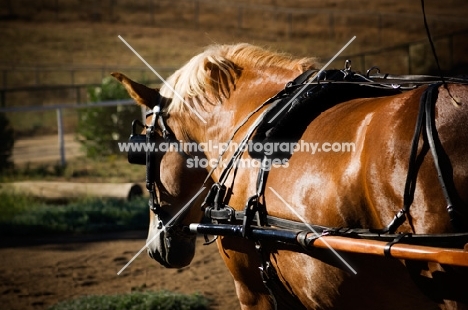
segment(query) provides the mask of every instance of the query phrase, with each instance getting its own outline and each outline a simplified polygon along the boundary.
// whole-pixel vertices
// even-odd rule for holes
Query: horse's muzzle
[[[176,226],[171,228],[163,227],[161,230],[154,227],[150,231],[147,241],[148,245],[148,253],[150,257],[154,259],[166,268],[182,268],[188,266],[191,262],[194,256],[195,252],[196,235],[188,233],[181,227]],[[154,234],[157,234],[156,238]]]

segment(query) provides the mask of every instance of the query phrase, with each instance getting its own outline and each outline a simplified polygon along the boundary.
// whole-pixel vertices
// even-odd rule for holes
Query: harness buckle
[[[232,207],[226,206],[223,207],[218,209],[212,206],[208,206],[210,207],[205,208],[205,216],[210,219],[216,221],[221,220],[225,220],[229,222],[235,220],[235,211]]]
[[[203,210],[207,207],[212,206],[210,207],[216,206],[219,210],[219,207],[222,202],[220,203],[220,199],[224,199],[224,195],[226,190],[225,186],[219,183],[214,183],[208,193],[205,199],[201,205],[201,209]]]
[[[347,59],[345,60],[344,71],[350,72],[351,70],[351,60],[349,59]]]

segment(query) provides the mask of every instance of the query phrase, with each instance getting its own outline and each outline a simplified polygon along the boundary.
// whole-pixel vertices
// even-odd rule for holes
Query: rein
[[[282,101],[280,99],[289,88],[299,87],[305,84],[319,85],[325,83],[342,84],[357,84],[386,89],[392,89],[401,88],[405,90],[413,89],[421,85],[431,84],[421,97],[417,123],[412,141],[407,177],[405,185],[403,207],[389,224],[382,229],[359,229],[359,234],[364,233],[367,237],[376,234],[376,238],[386,233],[385,240],[394,235],[397,228],[406,221],[413,198],[417,174],[416,159],[419,138],[422,132],[424,119],[426,120],[425,133],[427,137],[438,175],[439,182],[443,190],[448,212],[455,231],[459,232],[463,231],[460,218],[461,214],[453,203],[453,189],[448,189],[446,178],[440,166],[439,155],[443,150],[441,146],[436,147],[434,141],[438,141],[437,133],[433,125],[433,106],[436,99],[434,95],[441,84],[439,78],[431,76],[410,76],[370,75],[370,69],[365,77],[358,75],[365,81],[323,81],[319,80],[315,83],[308,83],[301,74],[296,80],[300,80],[302,84],[289,83],[287,87],[275,96],[271,98],[247,116],[245,120],[238,126],[228,142],[230,143],[234,136],[252,115],[267,104],[272,103],[270,107],[266,109],[249,129],[238,148],[232,156],[227,167],[222,171],[220,181],[212,186],[202,205],[206,218],[210,219],[215,223],[222,222],[233,223],[237,221],[242,221],[242,236],[247,237],[251,225],[255,223],[259,226],[273,226],[284,229],[303,230],[310,230],[310,227],[322,232],[336,231],[336,228],[324,227],[279,218],[268,215],[264,205],[258,201],[262,196],[268,173],[270,167],[263,164],[267,156],[263,157],[257,180],[257,187],[256,194],[250,197],[247,201],[243,211],[238,211],[224,203],[226,188],[224,184],[228,175],[234,167],[234,163],[243,153],[243,147],[258,127],[261,121],[265,119],[270,111],[274,111],[275,107]],[[468,83],[466,79],[446,78],[450,81]],[[442,234],[439,238],[452,238],[453,234]],[[346,231],[355,233],[356,229],[344,228]],[[425,236],[418,240],[430,241]],[[395,83],[406,83],[404,86]]]
[[[422,84],[426,85],[435,82],[439,82],[431,85],[421,98],[420,109],[411,148],[407,178],[405,185],[403,208],[397,213],[392,221],[385,228],[378,230],[374,229],[368,230],[384,234],[393,234],[396,230],[405,220],[412,202],[417,171],[415,165],[418,143],[421,132],[423,120],[426,119],[426,133],[437,170],[440,184],[443,189],[451,221],[457,231],[461,231],[459,214],[447,189],[446,181],[439,163],[438,156],[439,152],[435,146],[434,137],[435,129],[432,124],[432,112],[433,90],[440,86],[440,77],[424,75],[412,76],[397,76],[386,74],[381,74],[376,66],[367,71],[365,76],[353,72],[348,68],[341,70],[324,71],[314,84],[307,81],[318,70],[309,70],[304,72],[295,79],[287,84],[284,89],[249,113],[235,129],[225,145],[229,146],[240,129],[258,112],[266,106],[271,105],[255,121],[248,130],[221,173],[219,181],[212,186],[201,207],[207,218],[215,222],[222,221],[232,222],[241,220],[243,224],[243,237],[247,236],[250,225],[255,220],[258,224],[275,226],[286,229],[293,229],[304,230],[311,225],[270,216],[259,201],[262,196],[269,169],[265,162],[266,156],[260,157],[262,164],[258,174],[256,194],[249,198],[243,211],[237,211],[224,203],[226,188],[224,184],[237,161],[243,153],[245,145],[266,119],[271,119],[271,114],[300,87],[313,87],[304,93],[302,100],[306,100],[317,86],[330,84],[349,84],[391,90],[400,89],[404,90],[413,89]],[[132,134],[130,138],[130,142],[151,144],[156,142],[156,131],[158,127],[165,141],[169,143],[178,143],[169,127],[165,122],[161,108],[162,97],[158,97],[154,109],[146,114],[152,117],[150,125],[145,125],[136,119],[132,124]],[[128,152],[129,163],[146,164],[146,187],[150,194],[149,207],[156,215],[161,212],[161,208],[157,200],[155,186],[155,178],[156,158],[148,147],[145,154]],[[222,157],[228,148],[227,146],[219,156],[216,164],[209,172],[202,186],[203,187],[212,174],[219,166]],[[136,124],[146,129],[146,135],[136,134]],[[450,78],[444,80],[459,83],[468,83],[466,79]],[[276,121],[270,128],[287,115],[291,109],[282,112]],[[343,73],[343,77],[337,80],[335,72]],[[348,76],[357,77],[357,80],[346,80]],[[370,74],[372,70],[377,70],[376,74]],[[296,101],[292,105],[299,105]]]
[[[446,174],[442,169],[440,160],[443,150],[439,142],[437,146],[435,141],[439,141],[436,129],[435,128],[433,112],[435,103],[437,99],[437,90],[444,83],[440,82],[434,84],[429,85],[421,97],[418,115],[412,140],[407,177],[405,183],[403,208],[396,214],[394,218],[385,228],[380,231],[383,233],[394,233],[398,227],[402,225],[405,221],[409,212],[410,207],[414,198],[415,185],[417,176],[417,169],[416,165],[419,140],[420,134],[425,133],[433,158],[439,181],[445,199],[447,204],[447,209],[453,229],[457,232],[467,231],[463,224],[463,216],[454,203],[453,196],[457,193],[453,186],[448,186]]]
[[[205,235],[206,245],[214,242],[219,235],[226,236],[235,236],[249,239],[253,241],[260,261],[260,275],[266,288],[269,292],[276,308],[276,296],[281,296],[285,289],[276,271],[272,266],[268,248],[265,248],[265,242],[285,244],[297,247],[298,251],[310,251],[315,241],[324,236],[331,236],[344,237],[350,240],[364,239],[370,242],[380,242],[383,256],[391,258],[396,257],[392,248],[396,245],[427,246],[463,248],[468,242],[468,233],[428,234],[395,234],[396,229],[405,222],[413,199],[417,175],[416,158],[419,139],[422,129],[424,118],[426,122],[425,131],[434,160],[440,184],[447,202],[447,210],[455,231],[463,231],[459,223],[459,216],[452,202],[439,160],[439,154],[444,151],[441,146],[437,148],[435,144],[437,133],[433,124],[433,109],[436,99],[435,95],[441,83],[430,84],[421,98],[417,122],[412,142],[407,176],[404,193],[404,206],[384,229],[336,228],[326,227],[284,219],[268,215],[265,205],[259,202],[263,195],[269,168],[264,164],[267,156],[263,155],[262,164],[258,174],[256,194],[248,199],[243,211],[238,211],[224,203],[226,188],[224,184],[225,178],[232,169],[232,164],[242,153],[240,147],[231,158],[229,167],[222,172],[220,182],[213,185],[202,206],[206,218],[211,219],[212,224],[191,224],[189,228],[192,233],[201,233]],[[241,144],[243,146],[268,113],[273,110],[280,100],[277,100],[272,106],[261,115],[249,129]],[[466,266],[467,252],[458,251],[459,258],[452,263]],[[283,297],[289,305],[294,305],[295,301],[287,296]],[[377,85],[377,87],[395,87],[393,83],[389,85]],[[207,234],[216,235],[212,240],[208,241]],[[439,263],[444,263],[442,256],[437,258]],[[233,224],[242,221],[241,225]],[[374,85],[372,81],[367,83]],[[415,84],[421,83],[417,80]]]

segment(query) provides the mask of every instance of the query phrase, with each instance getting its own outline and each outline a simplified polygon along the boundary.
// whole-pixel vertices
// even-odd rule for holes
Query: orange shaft
[[[434,247],[396,243],[391,246],[390,251],[390,256],[394,258],[401,259],[418,260],[435,262],[437,263],[468,267],[468,251],[460,249],[450,249]],[[332,248],[337,251],[377,255],[384,256],[384,250],[387,242],[373,240],[359,239],[336,236],[324,236],[312,241],[309,245],[310,247],[327,248]]]

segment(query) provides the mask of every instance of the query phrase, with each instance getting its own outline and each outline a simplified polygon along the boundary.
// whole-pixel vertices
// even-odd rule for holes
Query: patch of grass
[[[175,309],[182,310],[200,310],[209,309],[209,302],[207,298],[202,295],[197,293],[189,295],[185,295],[166,291],[160,291],[158,292],[133,292],[128,294],[114,295],[87,296],[72,300],[59,303],[47,309],[50,310],[99,310],[103,309],[112,310],[125,310],[129,309],[136,310],[171,310]]]
[[[7,223],[13,220],[17,215],[28,212],[28,208],[35,203],[38,208],[39,204],[30,197],[22,195],[9,194],[5,193],[0,193],[0,223]]]
[[[52,205],[37,201],[29,197],[19,195],[2,193],[0,197],[0,234],[12,236],[41,235],[60,233],[78,234],[109,231],[142,230],[147,229],[148,221],[148,210],[146,198],[142,197],[128,201],[112,199],[102,199],[90,198],[77,201],[64,205]]]
[[[101,157],[97,159],[93,159],[82,157],[67,160],[67,164],[64,168],[57,163],[43,163],[16,165],[15,168],[3,172],[0,176],[0,182],[11,182],[39,180],[44,181],[63,181],[84,182],[108,182],[112,183],[145,182],[145,166],[129,164],[125,154],[120,153]]]

